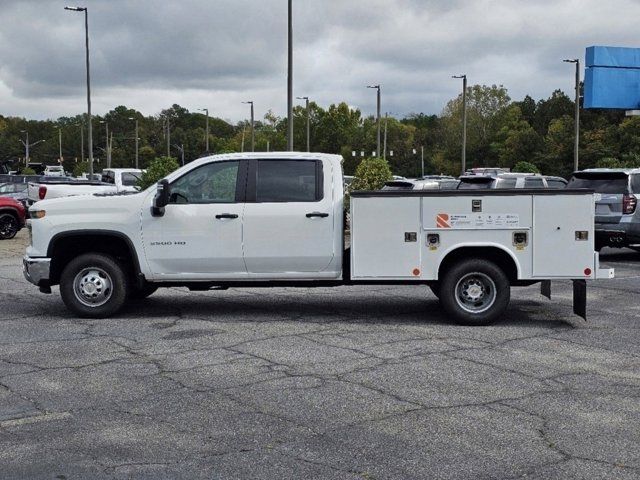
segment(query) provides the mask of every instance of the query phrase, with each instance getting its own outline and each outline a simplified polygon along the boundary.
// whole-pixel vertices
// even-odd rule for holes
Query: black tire
[[[60,291],[63,302],[71,311],[80,317],[87,318],[106,318],[118,312],[126,302],[129,280],[123,268],[110,256],[97,253],[87,253],[79,256],[70,261],[63,270],[60,279]]]
[[[2,213],[0,216],[0,240],[13,239],[17,233],[20,229],[19,221],[13,214],[9,213]]]
[[[139,289],[136,285],[132,287],[129,293],[129,298],[135,300],[140,300],[144,299],[148,297],[157,291],[158,287],[153,285],[148,284],[143,287]]]
[[[440,298],[441,290],[440,291],[441,287],[440,282],[438,282],[436,283],[430,284],[429,287],[434,296],[438,298],[439,299]]]
[[[491,324],[503,315],[508,305],[510,298],[510,282],[502,269],[492,262],[482,259],[468,259],[460,262],[452,266],[445,274],[440,286],[440,301],[445,312],[456,322],[464,325],[479,326]]]

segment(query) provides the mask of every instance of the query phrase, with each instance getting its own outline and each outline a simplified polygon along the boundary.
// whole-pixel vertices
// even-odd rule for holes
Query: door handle
[[[312,213],[307,213],[306,216],[308,218],[317,217],[324,218],[329,216],[329,214],[328,213],[318,212],[310,212]]]
[[[215,218],[218,219],[233,219],[238,218],[238,215],[236,214],[224,213],[223,214],[219,214],[215,215]]]

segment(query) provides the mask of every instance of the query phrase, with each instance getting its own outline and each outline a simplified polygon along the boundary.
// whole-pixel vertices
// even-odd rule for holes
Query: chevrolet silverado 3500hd
[[[38,202],[30,208],[32,240],[23,262],[26,278],[48,294],[58,284],[64,304],[78,316],[97,318],[112,316],[132,297],[141,298],[152,294],[158,287],[185,286],[193,290],[233,287],[299,286],[304,287],[361,284],[423,284],[431,287],[447,313],[459,323],[481,325],[495,320],[505,311],[510,299],[510,287],[543,282],[543,291],[550,292],[548,280],[569,279],[574,280],[574,312],[586,315],[586,280],[613,276],[613,270],[600,269],[598,255],[594,250],[594,196],[587,190],[380,191],[351,193],[351,245],[345,249],[342,160],[338,155],[299,153],[245,153],[205,157],[186,165],[143,192],[129,195],[69,197]]]

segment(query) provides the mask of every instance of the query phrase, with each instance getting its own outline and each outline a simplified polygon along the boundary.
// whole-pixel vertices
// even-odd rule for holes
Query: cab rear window
[[[628,176],[625,174],[598,174],[581,174],[578,176],[573,176],[569,182],[567,188],[584,188],[593,190],[597,193],[618,194],[628,193]]]

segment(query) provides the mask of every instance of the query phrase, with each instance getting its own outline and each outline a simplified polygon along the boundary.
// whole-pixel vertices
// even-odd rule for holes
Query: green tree
[[[525,161],[521,161],[517,163],[516,163],[513,169],[514,172],[529,173],[540,173],[539,169],[533,164],[529,162]]]
[[[172,157],[159,157],[153,160],[147,169],[143,174],[138,185],[143,190],[149,187],[179,168],[179,165],[176,159]]]
[[[380,189],[384,186],[385,182],[390,181],[393,177],[388,162],[381,158],[365,158],[358,166],[355,173],[355,177],[351,185],[351,190],[376,190]]]
[[[621,162],[617,158],[607,157],[608,158],[603,158],[597,161],[596,166],[598,168],[622,168],[623,166]]]

